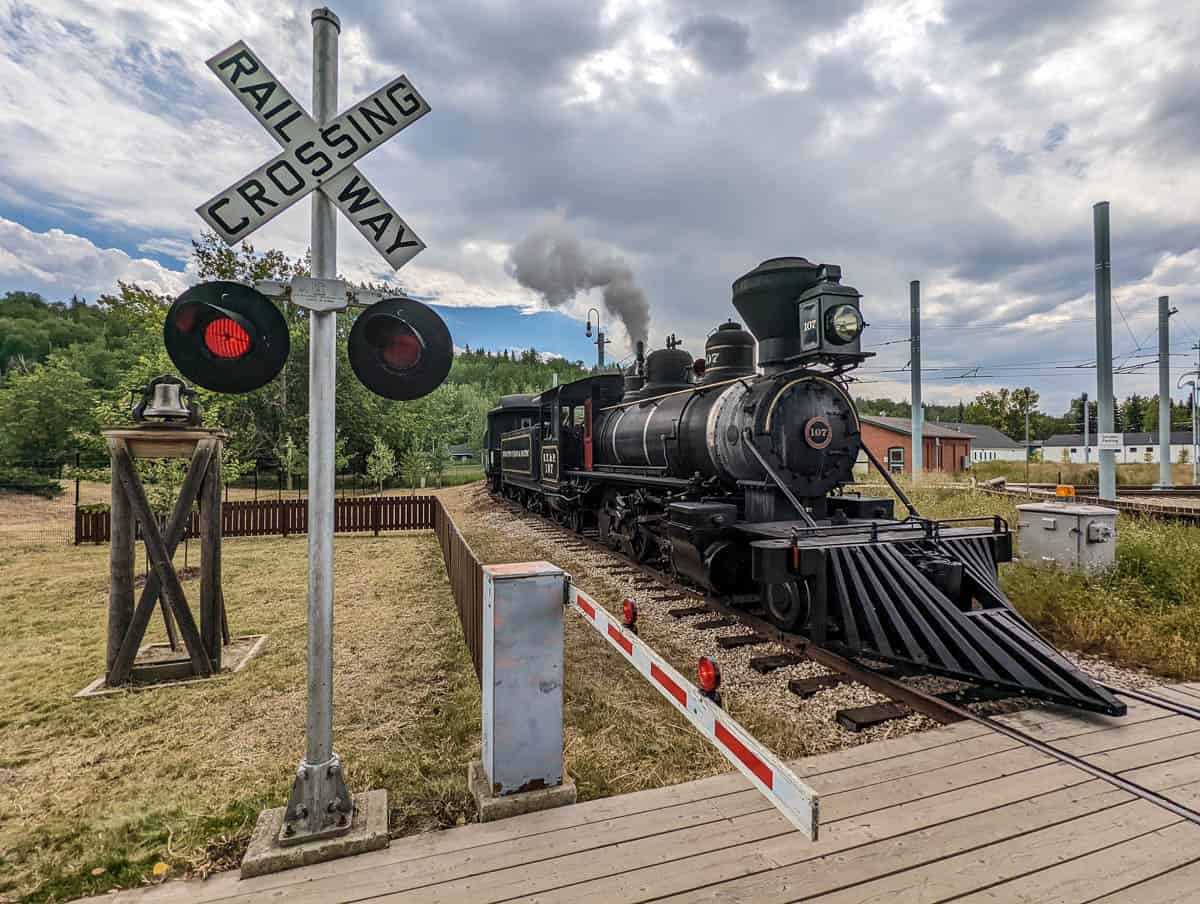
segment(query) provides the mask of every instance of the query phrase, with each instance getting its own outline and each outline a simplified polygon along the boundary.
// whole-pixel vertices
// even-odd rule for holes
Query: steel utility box
[[[1033,564],[1052,564],[1064,568],[1080,570],[1089,575],[1104,571],[1115,564],[1117,510],[1095,505],[1057,502],[1018,504],[1018,548],[1021,561]]]

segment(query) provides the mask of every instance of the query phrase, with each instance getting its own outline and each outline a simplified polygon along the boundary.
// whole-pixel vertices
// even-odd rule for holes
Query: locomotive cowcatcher
[[[591,532],[638,563],[646,563],[738,606],[763,610],[778,627],[844,654],[897,664],[906,670],[942,675],[1109,714],[1122,715],[1126,708],[1112,694],[1076,669],[1018,614],[998,584],[998,564],[1012,559],[1012,534],[1003,518],[934,520],[922,517],[861,440],[858,414],[847,388],[848,374],[865,360],[860,292],[842,283],[840,267],[787,256],[766,261],[733,283],[733,304],[748,329],[730,320],[708,335],[704,358],[694,360],[673,337],[646,356],[639,342],[635,361],[622,373],[601,373],[532,395],[506,395],[489,414],[485,467],[490,490],[579,532]],[[891,486],[894,496],[868,496],[849,490],[861,452]],[[896,500],[905,507],[904,518],[895,517]]]

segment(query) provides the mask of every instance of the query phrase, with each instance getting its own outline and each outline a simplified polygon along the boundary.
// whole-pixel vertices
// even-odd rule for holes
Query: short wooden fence
[[[430,529],[434,526],[434,498],[430,496],[377,496],[373,497],[341,498],[335,500],[335,531],[340,533],[357,532],[371,532],[375,534],[390,531]],[[222,503],[222,536],[227,537],[306,534],[308,517],[308,500],[263,499],[255,501],[231,501]],[[110,542],[111,537],[111,517],[107,510],[96,511],[79,508],[75,512],[74,544]],[[199,537],[199,514],[193,510],[184,537]]]
[[[465,641],[472,658],[477,677],[482,679],[483,629],[483,574],[482,565],[464,538],[440,499],[433,498],[433,527],[439,539],[446,570],[452,589]]]

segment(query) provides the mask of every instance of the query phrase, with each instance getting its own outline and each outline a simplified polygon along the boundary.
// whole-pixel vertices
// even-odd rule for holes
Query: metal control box
[[[1091,575],[1110,568],[1115,564],[1116,541],[1116,510],[1095,505],[1057,502],[1018,504],[1018,548],[1021,561],[1031,564],[1055,565],[1062,568],[1077,569]]]

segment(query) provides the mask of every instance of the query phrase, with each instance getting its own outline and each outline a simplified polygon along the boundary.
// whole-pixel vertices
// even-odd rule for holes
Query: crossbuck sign
[[[207,60],[207,65],[284,150],[278,155],[198,207],[197,213],[231,246],[315,190],[320,190],[333,202],[394,269],[400,268],[426,246],[353,164],[428,112],[431,108],[403,74],[320,127],[242,40]]]

